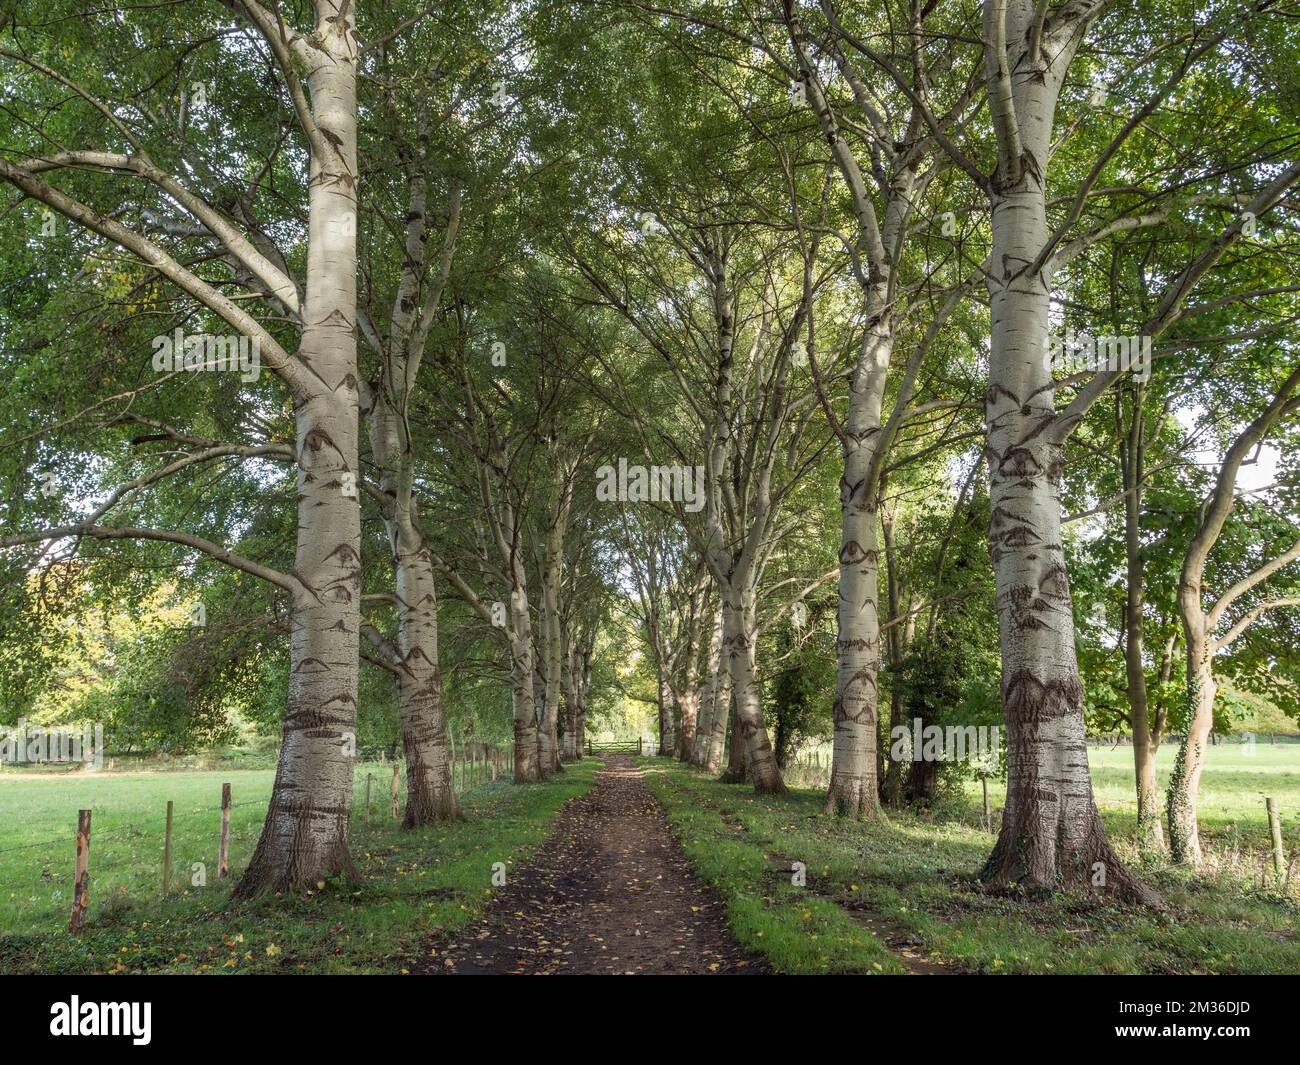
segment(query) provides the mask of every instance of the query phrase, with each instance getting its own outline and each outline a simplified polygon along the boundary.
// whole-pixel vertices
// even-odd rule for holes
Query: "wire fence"
[[[1227,734],[1212,733],[1209,739],[1210,746],[1239,746],[1247,748],[1293,744],[1300,744],[1300,734],[1294,734],[1270,732],[1235,732]],[[1123,747],[1131,747],[1133,743],[1131,734],[1102,734],[1087,737],[1087,746],[1100,748]],[[1183,734],[1172,734],[1163,738],[1162,746],[1178,746],[1184,739]]]
[[[133,795],[111,796],[102,784],[125,779],[112,773],[76,777],[79,796],[62,787],[57,796],[39,794],[57,786],[58,777],[40,781],[35,799],[30,791],[13,802],[5,802],[4,784],[0,784],[0,933],[42,931],[67,926],[76,894],[79,809],[91,809],[88,855],[89,895],[87,918],[89,922],[129,900],[163,896],[165,884],[172,894],[196,892],[235,879],[252,856],[269,805],[273,770],[158,773],[131,778]],[[383,760],[356,764],[353,782],[351,832],[355,845],[372,846],[397,830],[405,809],[406,777],[404,762]],[[459,795],[512,777],[513,751],[481,746],[452,760],[452,785]],[[25,841],[24,804],[32,821],[66,823],[68,829]],[[224,834],[230,875],[217,876]],[[223,784],[231,785],[232,797],[223,819]],[[257,796],[232,800],[241,792]]]

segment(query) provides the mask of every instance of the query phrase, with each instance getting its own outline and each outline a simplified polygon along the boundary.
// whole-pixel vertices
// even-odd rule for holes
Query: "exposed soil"
[[[449,938],[431,940],[428,953],[411,968],[429,974],[728,974],[769,972],[765,961],[744,954],[726,929],[723,902],[694,876],[669,828],[663,811],[628,757],[610,756],[589,792],[565,805],[548,840],[531,861],[511,870],[480,921]]]

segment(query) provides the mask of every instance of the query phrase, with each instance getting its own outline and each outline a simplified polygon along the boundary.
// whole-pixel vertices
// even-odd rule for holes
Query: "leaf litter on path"
[[[610,757],[589,792],[564,806],[547,841],[532,860],[512,870],[480,921],[449,938],[432,940],[425,957],[415,963],[416,971],[429,974],[728,974],[768,972],[765,962],[744,954],[726,929],[724,902],[695,878],[643,776],[627,758]]]

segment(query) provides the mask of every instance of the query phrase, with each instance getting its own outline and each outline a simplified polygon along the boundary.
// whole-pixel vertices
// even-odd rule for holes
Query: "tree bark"
[[[579,690],[580,681],[577,661],[578,651],[571,625],[565,627],[566,636],[562,653],[562,672],[561,681],[565,712],[564,717],[565,723],[562,759],[571,763],[581,758],[582,750],[578,740]]]
[[[715,254],[709,268],[719,349],[713,426],[706,427],[706,463],[707,515],[706,560],[717,583],[723,611],[722,655],[730,677],[733,706],[733,743],[745,744],[747,765],[758,793],[783,793],[785,789],[762,716],[757,677],[756,646],[756,591],[752,584],[759,545],[771,519],[770,464],[758,470],[753,510],[739,555],[735,554],[724,531],[724,483],[733,445],[731,424],[735,297],[728,287],[725,256]]]
[[[899,620],[903,606],[902,583],[899,576],[899,566],[893,531],[894,527],[893,516],[888,508],[882,508],[882,532],[886,553],[887,603],[890,620]],[[898,805],[901,799],[904,774],[904,765],[902,761],[891,756],[888,760],[881,785],[881,799],[888,805]],[[896,668],[900,666],[907,647],[907,637],[912,622],[894,623],[888,631],[887,644],[891,666]],[[885,734],[886,751],[891,748],[888,739],[896,728],[903,726],[906,710],[898,683],[894,680],[890,687],[890,708],[889,727]]]
[[[1298,404],[1291,398],[1300,386],[1300,367],[1290,373],[1265,409],[1231,443],[1220,466],[1212,492],[1199,511],[1197,529],[1184,555],[1177,597],[1187,648],[1187,704],[1189,723],[1171,778],[1166,804],[1171,858],[1178,862],[1197,864],[1201,857],[1196,808],[1205,744],[1211,737],[1216,686],[1213,670],[1213,655],[1229,646],[1264,610],[1300,604],[1299,598],[1286,597],[1268,600],[1248,611],[1218,639],[1214,632],[1226,609],[1242,596],[1262,585],[1272,574],[1300,558],[1300,541],[1238,582],[1219,596],[1207,613],[1203,605],[1203,579],[1208,559],[1234,507],[1236,480],[1243,461],[1285,414],[1293,412]]]
[[[560,598],[564,559],[564,545],[571,507],[573,482],[567,462],[556,461],[552,484],[553,510],[546,531],[542,577],[543,593],[545,701],[541,731],[542,765],[546,772],[561,772],[558,732],[562,663],[562,620],[560,610]]]
[[[293,397],[298,458],[295,573],[304,587],[292,596],[291,671],[281,747],[268,813],[255,852],[235,891],[245,898],[272,891],[295,891],[337,875],[356,876],[347,847],[351,812],[360,633],[360,507],[359,502],[356,259],[356,48],[352,10],[341,20],[338,0],[324,0],[309,81],[314,122],[335,148],[331,155],[311,154],[307,283],[299,354],[320,383],[307,394]]]
[[[690,761],[697,766],[708,767],[714,729],[719,723],[725,736],[726,721],[719,698],[721,677],[722,612],[720,605],[714,616],[705,662],[699,699],[699,712]]]
[[[700,693],[698,686],[703,639],[700,624],[699,589],[692,592],[689,614],[685,629],[684,673],[681,690],[677,693],[676,701],[679,711],[679,723],[675,753],[678,760],[687,762],[693,749],[698,722]]]
[[[840,595],[832,772],[824,809],[828,813],[871,820],[883,816],[879,800],[880,764],[877,684],[880,658],[877,515],[883,455],[891,444],[885,439],[898,425],[892,417],[889,432],[882,432],[882,404],[894,346],[892,278],[895,252],[903,243],[917,185],[917,159],[896,157],[889,148],[890,174],[885,175],[879,148],[873,148],[871,172],[886,207],[882,226],[860,162],[845,137],[826,93],[793,0],[786,0],[782,8],[791,43],[799,60],[799,80],[807,92],[832,156],[849,191],[867,270],[858,274],[865,320],[869,323],[850,382],[849,404],[844,426],[836,426],[845,464],[840,486],[842,520],[839,585]],[[861,107],[860,82],[842,50],[831,51],[841,75],[850,82]],[[903,407],[912,376],[910,372],[897,402]],[[908,124],[913,131],[919,126],[914,114]],[[830,404],[821,396],[830,418]]]
[[[842,516],[842,543],[840,553],[840,587],[837,686],[834,708],[834,734],[831,778],[824,809],[826,813],[866,819],[879,817],[877,762],[878,725],[877,716],[877,685],[880,651],[877,560],[878,554],[875,501],[858,498],[870,459],[855,448],[845,455],[845,474],[841,484]]]
[[[1081,888],[1158,905],[1160,899],[1121,865],[1109,844],[1094,802],[1087,758],[1082,687],[1077,668],[1071,594],[1061,541],[1060,477],[1065,429],[1057,419],[1047,343],[1051,273],[1046,263],[1033,270],[1048,242],[1045,181],[1055,108],[1062,80],[1082,32],[1081,25],[1051,21],[1039,49],[1034,5],[985,0],[985,71],[998,148],[998,169],[989,184],[992,257],[987,279],[992,325],[989,382],[985,403],[991,509],[990,550],[994,566],[1002,662],[1001,694],[1007,730],[1008,786],[1002,831],[981,875],[989,886],[1038,889]]]
[[[728,766],[719,779],[723,783],[731,783],[744,784],[748,778],[748,760],[746,746],[739,722],[737,701],[733,691],[729,694],[727,719],[729,723],[727,748]]]
[[[883,817],[879,799],[878,744],[878,680],[880,659],[878,497],[880,486],[878,450],[881,445],[881,416],[886,377],[893,350],[892,322],[887,310],[888,286],[883,280],[867,290],[864,300],[871,326],[865,336],[851,383],[848,415],[841,438],[844,464],[840,485],[842,526],[839,559],[839,599],[837,649],[837,680],[831,777],[824,809],[826,813],[868,820]],[[906,211],[894,198],[889,207],[887,231],[901,226]],[[902,187],[911,189],[909,178]]]
[[[657,755],[670,758],[674,753],[676,741],[675,736],[674,692],[665,673],[666,667],[660,662],[658,682],[658,740]]]
[[[1002,657],[1002,697],[1008,741],[1008,789],[1002,831],[982,875],[991,885],[1055,889],[1061,886],[1095,888],[1143,901],[1157,898],[1121,865],[1108,844],[1093,798],[1085,739],[1082,687],[1076,661],[1071,596],[1061,543],[1060,475],[1062,467],[1061,449],[1051,432],[1042,431],[1055,417],[1050,369],[1044,356],[1048,321],[1048,289],[1037,277],[1023,278],[1012,264],[990,278],[993,341],[986,409],[991,502],[990,549],[994,565]],[[1027,167],[1023,187],[997,193],[993,203],[994,263],[1031,263],[1048,236],[1041,179]]]
[[[402,671],[398,676],[399,707],[407,772],[407,798],[402,828],[409,828],[459,818],[459,809],[454,788],[453,767],[444,710],[438,646],[438,607],[433,568],[428,551],[408,509],[406,519],[400,519],[394,532],[399,612],[398,647],[402,657]]]
[[[581,650],[580,659],[581,666],[579,674],[578,695],[578,707],[576,717],[576,747],[580,759],[585,749],[585,726],[589,692],[592,672],[592,659],[595,634],[594,625]]]
[[[514,737],[514,780],[516,784],[542,781],[545,777],[540,755],[538,720],[534,695],[534,648],[525,579],[521,564],[515,559],[510,604],[510,622],[508,636],[511,655],[511,681]]]
[[[1142,403],[1144,390],[1140,384],[1132,388],[1132,418],[1127,434],[1121,439],[1121,468],[1125,500],[1126,567],[1127,573],[1125,651],[1126,674],[1134,755],[1137,808],[1137,840],[1140,853],[1151,856],[1163,855],[1165,847],[1160,814],[1155,770],[1157,747],[1153,742],[1144,660],[1144,622],[1145,568],[1141,552],[1140,521],[1146,445]]]
[[[416,300],[428,262],[427,221],[427,174],[419,167],[409,176],[409,202],[405,234],[406,259],[390,316],[388,336],[381,342],[379,378],[370,389],[367,412],[370,442],[382,501],[381,510],[392,554],[396,580],[397,642],[393,655],[407,776],[407,797],[403,828],[459,818],[453,778],[453,762],[444,711],[438,644],[438,606],[432,554],[420,528],[414,489],[414,456],[407,417],[432,319],[448,278],[459,228],[462,197],[459,187],[453,190],[440,262],[417,313]]]
[[[693,683],[684,687],[677,697],[677,704],[679,708],[680,723],[675,754],[680,761],[688,761],[690,754],[693,749],[698,720],[700,693]]]
[[[730,668],[735,716],[733,724],[736,735],[745,748],[745,763],[757,793],[782,793],[786,792],[763,719],[757,673],[755,625],[756,613],[756,595],[753,587],[744,587],[738,593],[728,589],[724,595],[724,620],[723,651]]]
[[[1183,586],[1179,595],[1187,646],[1187,693],[1188,727],[1176,759],[1167,794],[1167,809],[1170,855],[1175,862],[1196,865],[1202,858],[1197,817],[1197,798],[1205,751],[1213,725],[1213,711],[1217,688],[1212,666],[1212,648],[1200,602],[1199,588],[1185,590]]]
[[[731,694],[731,681],[728,673],[724,668],[719,675],[712,726],[703,766],[710,773],[718,772],[721,767],[724,755],[728,749],[727,743],[728,729],[734,715]]]
[[[543,637],[541,647],[534,646],[535,676],[534,693],[535,705],[538,709],[538,757],[542,775],[550,775],[559,770],[559,709],[558,700],[559,692],[558,677],[553,684],[550,640],[551,622],[550,603],[544,586],[540,611],[540,623]]]

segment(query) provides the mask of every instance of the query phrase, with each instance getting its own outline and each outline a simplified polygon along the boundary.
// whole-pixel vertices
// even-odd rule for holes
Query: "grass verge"
[[[562,805],[590,788],[599,764],[592,760],[573,765],[544,785],[517,787],[504,782],[483,785],[460,795],[466,819],[459,823],[402,832],[388,816],[368,824],[354,817],[351,851],[362,878],[356,883],[333,881],[301,895],[235,903],[229,897],[229,881],[201,888],[183,887],[162,898],[127,894],[112,895],[91,910],[91,919],[81,936],[66,933],[66,913],[55,927],[44,911],[33,912],[26,928],[7,922],[0,937],[0,973],[364,973],[400,971],[404,961],[423,953],[426,940],[436,932],[452,931],[479,916],[491,896],[492,864],[503,861],[508,867],[526,858],[545,838]],[[146,872],[152,881],[159,867],[152,854]],[[92,832],[92,899],[95,848]],[[173,790],[183,784],[174,779],[166,782]]]
[[[978,828],[974,808],[947,820],[895,810],[886,824],[864,824],[821,815],[822,792],[797,788],[786,796],[756,796],[748,786],[723,784],[679,763],[645,757],[646,780],[665,807],[674,830],[699,874],[724,894],[732,929],[744,947],[764,954],[778,972],[803,973],[934,971],[998,973],[1300,973],[1300,911],[1293,898],[1214,866],[1207,876],[1159,866],[1144,867],[1142,874],[1162,892],[1171,909],[1163,914],[1101,904],[1091,897],[1062,894],[1036,900],[989,896],[980,892],[973,876],[987,855],[994,837]],[[791,865],[797,861],[806,868],[806,887],[792,884]]]
[[[729,927],[743,949],[764,955],[777,973],[900,973],[906,971],[894,954],[839,906],[793,883],[788,863],[749,832],[739,820],[744,806],[757,803],[747,787],[721,784],[673,761],[644,757],[637,762],[646,770],[645,781],[665,808],[671,827],[698,875],[714,887],[725,900]]]

